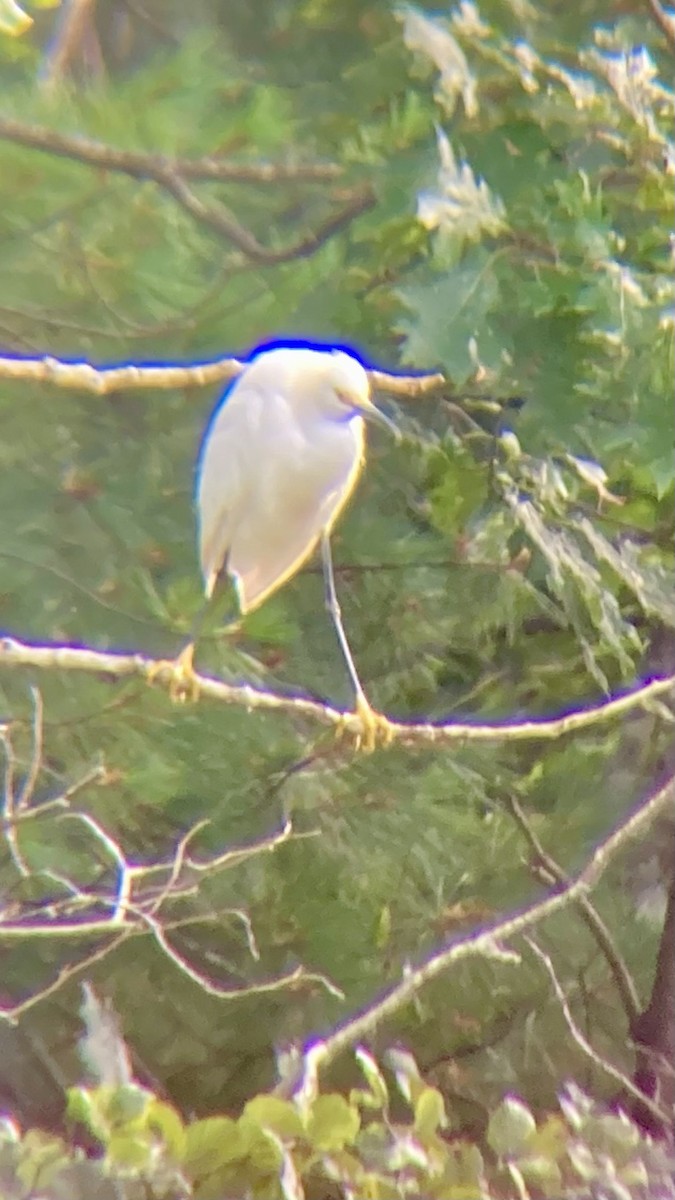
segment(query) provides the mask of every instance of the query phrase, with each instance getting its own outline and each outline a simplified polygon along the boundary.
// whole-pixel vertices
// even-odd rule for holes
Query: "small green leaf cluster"
[[[410,1053],[396,1049],[387,1054],[388,1068],[398,1087],[394,1097],[376,1061],[364,1049],[357,1052],[365,1083],[345,1096],[301,1087],[292,1098],[262,1093],[248,1102],[238,1118],[220,1115],[186,1123],[176,1109],[136,1084],[70,1090],[69,1118],[88,1129],[101,1144],[100,1158],[88,1160],[58,1139],[31,1130],[22,1134],[7,1120],[0,1129],[0,1186],[4,1200],[36,1192],[46,1200],[169,1199],[220,1200],[224,1197],[251,1197],[260,1200],[300,1200],[327,1195],[392,1200],[407,1196],[432,1200],[560,1200],[585,1200],[600,1195],[619,1200],[674,1196],[667,1151],[646,1138],[625,1115],[601,1109],[576,1087],[570,1087],[560,1101],[560,1111],[544,1114],[538,1121],[522,1100],[508,1095],[490,1117],[480,1145],[457,1133],[441,1092],[424,1081]],[[401,1116],[401,1097],[407,1112]]]

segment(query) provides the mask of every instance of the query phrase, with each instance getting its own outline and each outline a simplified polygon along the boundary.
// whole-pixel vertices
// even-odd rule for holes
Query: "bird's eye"
[[[341,389],[335,389],[335,393],[338,399],[344,406],[353,411],[360,410],[361,406],[354,394]]]

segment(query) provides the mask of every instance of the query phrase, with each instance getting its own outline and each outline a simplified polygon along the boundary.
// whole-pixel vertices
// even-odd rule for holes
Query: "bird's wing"
[[[197,482],[197,509],[199,532],[199,554],[207,598],[211,595],[219,575],[225,567],[233,535],[245,507],[253,473],[252,450],[256,443],[256,429],[260,420],[260,396],[238,381],[225,395],[216,411],[206,432],[199,459]]]
[[[260,446],[255,471],[255,482],[232,533],[228,566],[236,582],[242,613],[252,611],[296,573],[311,554],[323,532],[330,529],[351,492],[360,471],[362,459],[362,422],[317,424],[308,434],[294,422],[276,427],[274,440]]]
[[[203,443],[197,490],[201,562],[207,596],[211,595],[224,566],[235,579],[242,613],[251,611],[297,571],[313,549],[323,530],[329,529],[351,491],[363,461],[363,421],[308,421],[294,404],[284,377],[260,380],[250,368],[232,388],[216,412]]]

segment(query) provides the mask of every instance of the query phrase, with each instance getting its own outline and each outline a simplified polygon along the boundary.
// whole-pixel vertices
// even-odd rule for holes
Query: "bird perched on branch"
[[[232,576],[242,615],[252,612],[294,575],[320,544],[324,571],[326,600],[355,693],[355,710],[361,722],[360,744],[367,750],[388,739],[388,720],[371,708],[362,686],[343,626],[335,585],[329,535],[354,489],[365,461],[365,419],[383,424],[399,436],[395,425],[372,403],[367,373],[356,357],[342,350],[287,346],[257,352],[225,394],[206,431],[198,466],[197,501],[200,558],[207,602],[224,575]],[[198,691],[193,668],[194,637],[173,665],[172,692],[184,696]]]

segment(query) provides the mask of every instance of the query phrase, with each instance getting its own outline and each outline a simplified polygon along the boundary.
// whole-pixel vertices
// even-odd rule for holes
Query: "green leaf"
[[[427,1139],[434,1135],[447,1124],[447,1120],[444,1101],[442,1095],[437,1089],[430,1087],[425,1087],[416,1100],[414,1107],[414,1129],[420,1138]]]
[[[477,370],[478,362],[484,368],[495,368],[499,365],[504,345],[503,338],[495,332],[492,314],[499,304],[499,290],[491,267],[494,255],[482,247],[474,247],[463,256],[461,263],[449,268],[443,275],[400,289],[398,295],[411,316],[398,320],[398,328],[404,335],[402,358],[404,362],[428,370],[442,366],[451,380],[459,385]]]
[[[452,1142],[448,1148],[448,1155],[443,1167],[443,1188],[442,1195],[453,1200],[472,1200],[484,1194],[484,1165],[483,1158],[478,1147],[467,1142]]]
[[[147,1110],[145,1121],[147,1127],[154,1133],[159,1135],[168,1151],[175,1160],[181,1160],[185,1154],[187,1143],[186,1133],[181,1117],[175,1108],[168,1104],[153,1098]]]
[[[33,19],[13,0],[0,0],[0,32],[13,37],[21,36],[33,23]]]
[[[518,1156],[518,1168],[526,1182],[543,1191],[545,1195],[550,1196],[560,1192],[562,1181],[562,1172],[558,1163],[545,1156],[528,1154],[524,1156]]]
[[[100,1111],[95,1099],[95,1094],[89,1089],[82,1087],[73,1087],[68,1089],[67,1096],[67,1118],[74,1123],[82,1125],[95,1134],[100,1127]]]
[[[357,1108],[351,1105],[339,1094],[330,1094],[317,1097],[310,1109],[306,1123],[307,1137],[317,1150],[325,1152],[340,1150],[354,1142],[360,1127],[360,1115]]]
[[[185,1131],[184,1167],[191,1177],[202,1178],[212,1173],[218,1168],[246,1157],[250,1144],[246,1131],[241,1128],[239,1123],[227,1117],[211,1117],[190,1124]]]
[[[490,1148],[501,1158],[518,1157],[527,1146],[536,1131],[536,1123],[529,1109],[521,1101],[514,1097],[507,1097],[490,1117],[486,1136]]]
[[[413,1108],[417,1097],[425,1086],[414,1058],[408,1051],[395,1047],[386,1051],[385,1058],[386,1064],[394,1074],[399,1091],[408,1104]]]
[[[242,1114],[241,1121],[242,1125],[248,1124],[264,1130],[269,1130],[283,1139],[292,1139],[303,1135],[303,1123],[296,1107],[290,1102],[274,1096],[266,1095],[261,1095],[255,1097],[246,1104]]]
[[[144,1115],[151,1100],[151,1092],[135,1084],[125,1084],[114,1088],[103,1088],[99,1089],[101,1097],[101,1109],[105,1117],[111,1126],[121,1126],[135,1122]]]
[[[488,483],[485,467],[477,462],[461,445],[446,441],[442,451],[434,456],[433,473],[434,479],[438,479],[430,489],[433,518],[437,528],[455,537],[462,533],[467,523],[486,500]]]
[[[640,639],[633,625],[623,614],[617,598],[605,585],[597,566],[585,556],[571,531],[556,528],[551,521],[546,521],[540,507],[531,501],[508,496],[507,500],[516,519],[545,560],[548,586],[562,605],[570,624],[577,636],[587,668],[604,691],[608,690],[607,679],[598,661],[598,650],[609,651],[615,658],[624,674],[629,674],[633,668],[633,656],[641,647]]]
[[[136,1133],[132,1134],[124,1131],[114,1133],[106,1142],[106,1159],[109,1164],[116,1167],[141,1169],[149,1165],[152,1159],[154,1147],[150,1138],[142,1136]]]
[[[674,580],[671,572],[667,572],[660,563],[649,564],[644,548],[624,538],[617,549],[589,519],[583,518],[574,522],[574,527],[580,531],[594,551],[599,561],[606,563],[624,584],[634,595],[646,614],[656,616],[666,625],[675,628],[675,613]]]
[[[375,1059],[365,1047],[356,1047],[355,1056],[369,1086],[372,1098],[372,1106],[383,1109],[387,1108],[389,1100],[387,1085]]]
[[[465,242],[479,241],[483,235],[497,235],[505,227],[503,203],[492,195],[484,180],[476,177],[467,162],[457,163],[450,141],[441,129],[437,129],[437,137],[440,165],[437,184],[434,190],[421,193],[418,198],[418,219],[426,229],[437,230],[442,247],[452,248],[453,243],[460,246]]]

